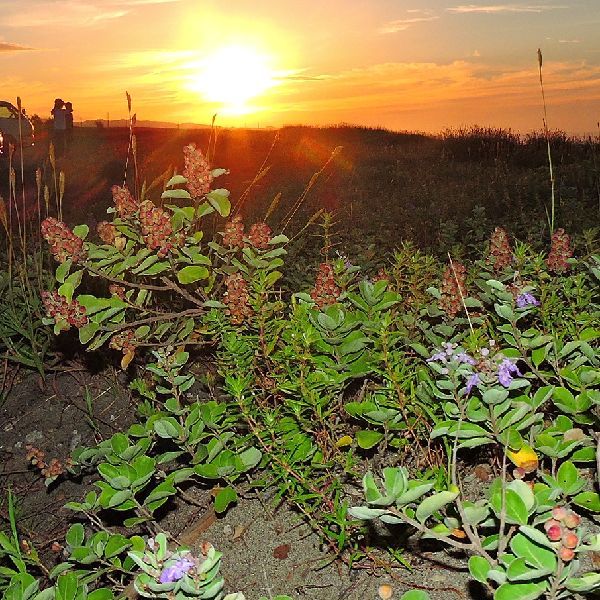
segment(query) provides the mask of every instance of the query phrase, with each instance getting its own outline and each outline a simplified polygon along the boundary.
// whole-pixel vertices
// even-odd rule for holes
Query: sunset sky
[[[600,0],[519,0],[462,4],[446,0],[220,0],[0,0],[0,99],[14,101],[19,94],[28,113],[48,117],[55,96],[73,102],[76,120],[126,117],[125,89],[131,93],[137,118],[177,122],[209,123],[214,112],[220,125],[250,126],[352,123],[396,129],[432,131],[475,124],[526,131],[542,127],[542,110],[536,50],[542,48],[549,127],[575,133],[595,133],[600,114]]]

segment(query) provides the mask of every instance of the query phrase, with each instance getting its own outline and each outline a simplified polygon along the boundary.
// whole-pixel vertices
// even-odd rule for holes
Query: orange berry
[[[562,538],[562,543],[565,548],[572,549],[576,548],[579,542],[579,538],[575,533],[571,532],[566,532]]]
[[[564,525],[569,528],[573,529],[579,526],[581,522],[581,518],[576,512],[570,511],[566,516],[563,521]]]
[[[565,562],[567,562],[571,561],[575,557],[575,553],[573,549],[564,547],[561,547],[558,553],[560,558]]]

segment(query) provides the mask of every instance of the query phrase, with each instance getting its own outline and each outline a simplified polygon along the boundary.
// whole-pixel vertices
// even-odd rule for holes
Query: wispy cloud
[[[268,106],[267,113],[284,122],[307,115],[316,123],[351,120],[354,114],[366,119],[368,114],[388,116],[405,112],[427,115],[429,110],[441,122],[448,110],[462,111],[463,115],[477,115],[481,121],[510,105],[535,112],[540,106],[537,67],[522,68],[508,65],[500,66],[470,59],[442,64],[431,62],[397,63],[381,63],[362,68],[337,71],[318,71],[303,69],[278,74],[279,85],[271,90],[263,101]],[[111,74],[111,83],[117,88],[126,85],[135,90],[138,106],[154,107],[157,98],[171,97],[170,111],[180,110],[189,99],[188,84],[193,80],[201,54],[193,51],[152,50],[115,56],[94,71],[98,74],[101,70]],[[600,66],[578,62],[550,62],[545,68],[545,78],[552,83],[550,94],[553,105],[600,101]]]
[[[425,22],[433,21],[438,19],[438,16],[433,16],[429,17],[419,17],[404,19],[395,20],[390,22],[383,26],[379,29],[379,33],[383,34],[387,34],[400,32],[408,29],[412,26],[418,23]]]
[[[135,11],[137,7],[175,3],[183,0],[65,0],[58,2],[51,0],[28,0],[27,12],[19,8],[17,3],[0,0],[0,9],[3,13],[3,25],[15,28],[44,27],[62,26],[69,27],[88,27],[120,19]]]
[[[540,13],[553,10],[570,8],[569,6],[563,5],[529,4],[531,5],[512,4],[490,5],[469,4],[465,5],[460,5],[446,9],[449,12],[463,14],[467,13],[486,14],[517,13]]]
[[[577,39],[560,39],[557,41],[561,44],[579,44],[581,40]]]
[[[139,5],[164,4],[167,4],[180,2],[183,0],[112,0],[107,4],[132,6]]]
[[[27,12],[16,11],[3,17],[4,25],[14,28],[61,27],[78,27],[93,26],[103,22],[119,19],[129,13],[128,9],[119,9],[113,6],[109,8],[105,7],[101,10],[91,3],[67,1],[62,3],[50,2],[41,2],[29,6]]]
[[[500,67],[472,61],[455,61],[447,64],[427,63],[386,63],[319,76],[319,81],[291,81],[275,90],[269,106],[271,112],[279,114],[284,121],[295,119],[302,120],[302,115],[310,115],[313,122],[333,122],[337,121],[380,123],[386,121],[401,127],[413,128],[426,123],[429,129],[440,128],[454,122],[490,122],[527,129],[539,114],[540,102],[536,68]],[[572,106],[592,106],[600,100],[600,67],[578,62],[548,63],[545,74],[552,87],[547,93],[551,100],[554,115],[562,111],[563,120],[554,119],[553,126],[568,126],[572,117]],[[506,117],[513,106],[511,117]],[[404,120],[409,116],[415,120]]]
[[[409,9],[405,11],[411,16],[390,21],[378,29],[380,34],[391,34],[404,31],[419,23],[433,21],[439,19],[439,16],[435,15],[430,9]]]
[[[0,53],[33,50],[33,48],[26,46],[14,43],[0,41]]]

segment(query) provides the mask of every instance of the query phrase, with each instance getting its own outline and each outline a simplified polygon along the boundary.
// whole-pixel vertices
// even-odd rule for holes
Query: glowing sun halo
[[[198,75],[194,77],[192,88],[201,93],[205,100],[220,104],[224,111],[231,114],[242,114],[249,111],[248,102],[276,84],[273,72],[269,66],[269,58],[250,47],[240,46],[227,46],[217,50],[202,61]]]

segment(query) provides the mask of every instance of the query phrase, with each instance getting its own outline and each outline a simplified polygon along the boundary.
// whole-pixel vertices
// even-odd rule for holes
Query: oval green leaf
[[[359,430],[356,435],[356,439],[359,446],[364,449],[370,449],[377,445],[384,437],[383,433],[369,430]]]
[[[178,281],[182,284],[189,284],[201,280],[208,278],[209,272],[207,268],[203,266],[197,265],[193,265],[191,266],[187,266],[180,270],[177,275]]]
[[[420,503],[416,510],[416,517],[418,521],[423,522],[433,514],[454,500],[458,496],[458,492],[454,492],[449,490],[446,490],[433,495],[425,499],[424,501]]]

